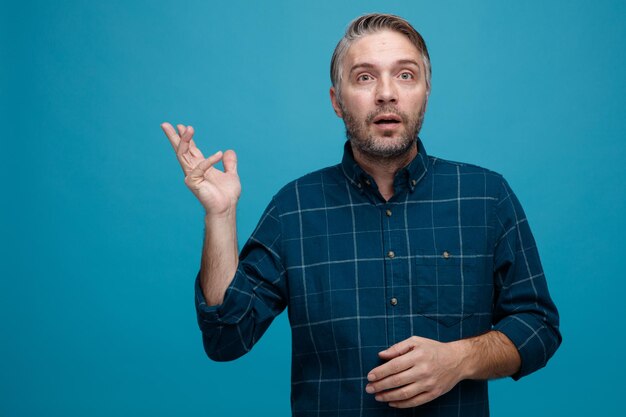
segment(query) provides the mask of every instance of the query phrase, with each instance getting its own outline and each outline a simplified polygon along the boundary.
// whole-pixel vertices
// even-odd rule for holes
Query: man
[[[196,282],[196,306],[206,354],[214,360],[232,360],[248,352],[274,319],[287,305],[292,332],[292,411],[294,416],[355,415],[488,416],[487,379],[508,376],[517,379],[544,366],[561,342],[557,311],[549,295],[532,234],[518,200],[501,175],[472,165],[455,163],[428,156],[418,137],[430,91],[430,62],[425,43],[408,22],[396,16],[375,14],[360,17],[351,23],[332,56],[330,98],[336,114],[345,121],[347,136],[342,163],[307,175],[287,185],[275,195],[238,258],[235,209],[241,191],[234,151],[219,152],[205,159],[193,141],[193,127],[178,125],[178,133],[166,122],[162,126],[172,144],[185,173],[185,182],[206,209],[206,227],[201,269]],[[224,172],[212,167],[221,159]]]

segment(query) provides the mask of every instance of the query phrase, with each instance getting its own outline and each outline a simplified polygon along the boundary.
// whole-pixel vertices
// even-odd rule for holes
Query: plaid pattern
[[[311,173],[285,186],[271,201],[241,254],[239,268],[221,306],[207,306],[196,280],[196,306],[206,352],[214,361],[232,360],[248,352],[274,319],[287,305],[292,332],[292,411],[294,416],[488,416],[487,381],[463,381],[442,397],[415,409],[394,410],[365,392],[367,372],[382,363],[376,353],[415,334],[444,342],[475,336],[494,328],[506,334],[518,348],[523,362],[516,379],[543,367],[561,342],[557,310],[550,298],[535,244],[521,205],[501,175],[472,165],[451,162],[428,156],[418,139],[419,155],[395,177],[393,198],[387,202],[380,195],[373,179],[356,164],[347,142],[341,164]]]

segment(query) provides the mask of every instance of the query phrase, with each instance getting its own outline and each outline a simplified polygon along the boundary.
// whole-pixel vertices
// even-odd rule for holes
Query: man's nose
[[[376,94],[376,104],[396,103],[398,98],[396,87],[392,80],[386,77],[382,77],[379,81],[377,85]]]

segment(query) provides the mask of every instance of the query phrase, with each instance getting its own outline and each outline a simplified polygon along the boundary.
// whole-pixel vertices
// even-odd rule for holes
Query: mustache
[[[399,117],[402,121],[402,122],[406,124],[408,122],[409,118],[407,114],[398,110],[398,109],[393,106],[383,106],[372,112],[367,115],[366,120],[368,124],[372,123],[375,118],[382,114],[393,114]]]

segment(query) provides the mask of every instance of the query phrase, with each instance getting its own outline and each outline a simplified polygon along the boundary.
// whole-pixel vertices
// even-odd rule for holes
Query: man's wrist
[[[485,380],[495,378],[499,378],[512,375],[519,370],[521,362],[517,349],[509,339],[503,334],[497,331],[492,330],[484,334],[466,339],[450,342],[459,358],[459,364],[458,369],[461,380],[464,379]]]
[[[219,213],[215,213],[211,212],[205,210],[204,221],[207,226],[211,224],[219,223],[223,224],[226,221],[234,221],[236,218],[236,207],[231,208],[233,209],[229,209]]]
[[[474,375],[475,375],[476,365],[474,358],[474,347],[471,339],[463,339],[455,341],[449,343],[454,350],[454,353],[458,360],[459,381],[467,379],[473,379]]]

